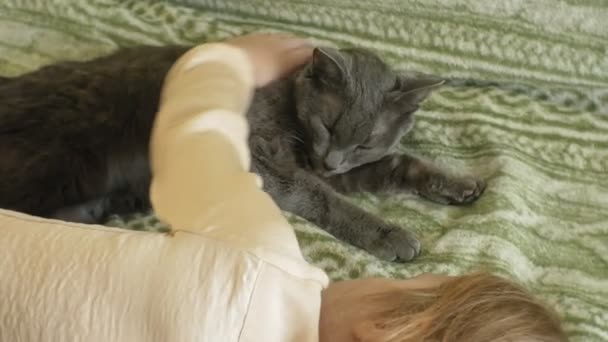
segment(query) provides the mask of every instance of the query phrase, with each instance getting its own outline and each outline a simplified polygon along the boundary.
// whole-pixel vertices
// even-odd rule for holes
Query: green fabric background
[[[205,42],[255,30],[289,31],[312,37],[318,43],[337,46],[361,46],[375,50],[396,68],[450,77],[452,82],[434,94],[419,113],[415,129],[403,142],[402,148],[464,173],[474,173],[488,180],[486,194],[472,207],[443,207],[406,195],[383,197],[363,195],[352,199],[363,207],[416,232],[421,237],[425,252],[415,262],[403,265],[382,262],[357,249],[343,243],[296,217],[291,217],[307,259],[327,270],[333,279],[378,275],[404,278],[424,271],[457,274],[482,268],[515,279],[559,309],[573,342],[608,341],[608,2],[601,0],[507,0],[503,1],[447,0],[372,1],[342,0],[248,0],[132,1],[108,0],[3,0],[0,4],[0,75],[16,75],[57,60],[90,58],[128,45]],[[159,230],[164,229],[151,214],[113,220],[112,224],[134,229]]]

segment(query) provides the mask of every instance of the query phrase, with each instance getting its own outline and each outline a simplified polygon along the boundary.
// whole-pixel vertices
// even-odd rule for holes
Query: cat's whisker
[[[301,143],[305,143],[305,142],[302,138],[297,135],[297,133],[291,132],[286,131],[288,130],[282,129],[281,128],[281,132],[290,138]]]
[[[291,135],[290,137],[299,142],[304,143],[304,140],[296,135]]]

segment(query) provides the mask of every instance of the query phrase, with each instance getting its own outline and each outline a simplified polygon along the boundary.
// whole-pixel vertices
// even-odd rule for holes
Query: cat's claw
[[[421,245],[418,239],[411,233],[405,230],[398,228],[392,228],[381,237],[375,241],[367,248],[368,252],[383,260],[397,262],[404,262],[411,261],[421,253]]]
[[[463,178],[454,184],[455,188],[453,192],[453,196],[449,199],[449,204],[466,204],[471,203],[478,199],[483,193],[485,191],[486,185],[484,181],[472,178]]]
[[[454,178],[449,178],[440,177],[433,179],[416,193],[432,201],[444,204],[455,205],[469,204],[477,200],[482,195],[486,188],[486,183],[483,181],[472,177]]]

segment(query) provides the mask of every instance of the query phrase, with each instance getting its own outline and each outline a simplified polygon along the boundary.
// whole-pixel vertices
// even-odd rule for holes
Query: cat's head
[[[376,161],[389,154],[391,150],[411,128],[413,124],[413,114],[432,89],[444,82],[436,79],[409,79],[397,74],[375,55],[367,51],[356,49],[337,50],[328,48],[316,48],[312,60],[296,78],[295,92],[297,104],[298,118],[309,136],[308,156],[315,171],[326,176],[343,173],[353,168]]]

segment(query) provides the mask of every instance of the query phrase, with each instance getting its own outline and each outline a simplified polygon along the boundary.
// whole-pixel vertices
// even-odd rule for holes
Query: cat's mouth
[[[344,168],[332,169],[330,170],[322,166],[321,167],[315,168],[315,172],[321,176],[325,178],[327,178],[348,172],[351,168]]]
[[[331,170],[326,170],[323,175],[325,176],[323,177],[330,177],[346,173],[352,169],[353,168],[345,168],[341,169]]]
[[[324,164],[322,159],[309,156],[307,159],[308,164],[313,171],[313,172],[322,177],[326,178],[341,174],[348,172],[352,168],[344,167],[340,167],[336,169],[328,169]]]

